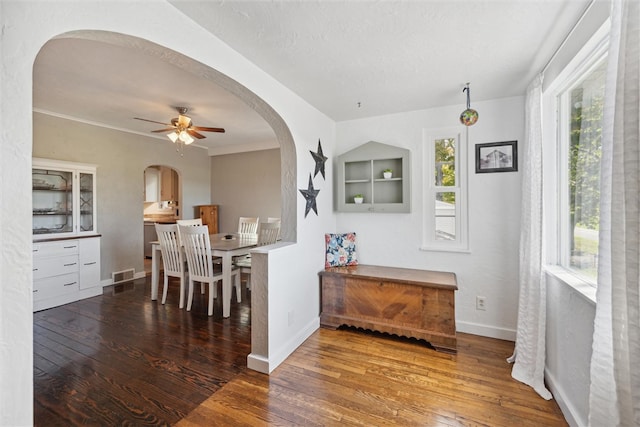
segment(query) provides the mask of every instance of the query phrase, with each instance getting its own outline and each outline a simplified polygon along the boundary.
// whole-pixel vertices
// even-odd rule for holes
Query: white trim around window
[[[422,178],[424,191],[423,222],[423,236],[421,250],[432,251],[468,252],[468,132],[464,126],[423,130],[423,174]],[[454,168],[455,172],[455,183],[450,183],[437,182],[436,143],[445,140],[454,140],[455,154]]]

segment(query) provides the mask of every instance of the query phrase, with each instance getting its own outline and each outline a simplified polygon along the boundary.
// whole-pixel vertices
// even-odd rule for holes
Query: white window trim
[[[543,106],[544,140],[554,142],[550,144],[545,144],[544,164],[553,166],[545,169],[545,181],[543,182],[545,210],[545,223],[550,225],[545,230],[546,271],[591,299],[591,292],[584,292],[585,285],[594,290],[596,283],[581,275],[577,275],[575,270],[567,267],[569,263],[569,254],[566,248],[569,243],[568,217],[569,193],[564,183],[568,182],[568,150],[566,146],[566,140],[562,140],[563,133],[567,133],[568,114],[567,109],[561,109],[562,96],[599,62],[607,53],[609,40],[610,24],[608,19],[563,70],[543,94]]]
[[[419,250],[428,251],[457,252],[469,253],[468,231],[468,129],[462,126],[437,129],[423,129],[423,174],[422,178],[424,191],[423,204],[423,243]],[[456,187],[436,187],[434,183],[435,163],[434,140],[456,137],[456,157],[455,161],[456,179]],[[456,239],[451,241],[435,240],[435,193],[444,192],[456,192]]]

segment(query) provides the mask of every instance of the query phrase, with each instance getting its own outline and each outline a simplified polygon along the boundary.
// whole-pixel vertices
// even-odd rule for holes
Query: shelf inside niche
[[[337,158],[335,186],[335,207],[338,212],[377,212],[400,213],[410,212],[410,150],[371,141],[341,155]],[[353,200],[354,194],[364,194],[364,200],[363,204],[356,204]],[[385,169],[393,170],[391,178],[384,178],[383,173]]]

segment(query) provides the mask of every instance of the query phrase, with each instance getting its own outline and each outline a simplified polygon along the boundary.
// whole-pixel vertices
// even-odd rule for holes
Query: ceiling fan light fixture
[[[168,132],[167,137],[174,143],[178,145],[177,150],[181,152],[185,145],[189,145],[195,142],[195,138],[202,139],[206,137],[199,132],[215,132],[224,133],[225,129],[221,128],[194,126],[190,117],[186,116],[187,108],[185,107],[176,107],[179,114],[177,118],[172,118],[169,123],[162,122],[136,117],[134,119],[168,126],[169,127],[150,131],[154,133]]]
[[[194,140],[186,131],[182,131],[180,134],[180,139],[187,145],[188,145],[194,142]]]
[[[180,114],[177,122],[179,127],[186,128],[188,128],[190,125],[191,127],[191,119],[187,116]]]
[[[170,133],[166,136],[174,143],[178,140],[179,136],[177,132],[175,131],[174,131]]]

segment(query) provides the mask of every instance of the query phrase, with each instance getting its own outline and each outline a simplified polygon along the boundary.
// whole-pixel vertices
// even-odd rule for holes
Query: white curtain
[[[591,367],[589,422],[591,426],[640,426],[640,178],[640,3],[636,0],[612,0],[611,35],[609,50],[602,146],[600,223],[597,301]]]
[[[538,75],[527,89],[525,128],[525,147],[522,188],[519,287],[519,300],[515,352],[507,361],[515,362],[512,371],[512,377],[530,386],[545,399],[553,397],[544,385],[546,311],[546,285],[542,270],[543,255],[542,251],[543,219],[542,190],[542,122],[541,116],[542,88],[542,75]]]

